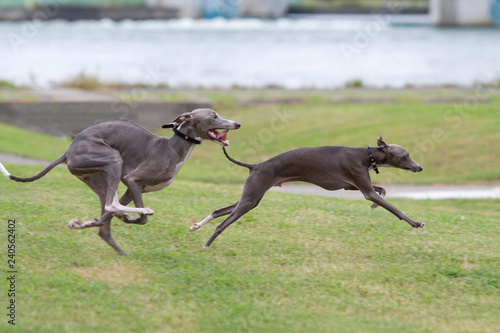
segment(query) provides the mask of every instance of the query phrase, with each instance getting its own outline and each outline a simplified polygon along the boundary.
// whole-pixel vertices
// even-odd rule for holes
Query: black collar
[[[177,128],[181,125],[175,124],[166,124],[161,127],[163,128],[172,128],[174,134],[189,142],[196,144],[201,144],[202,142],[202,141],[191,137],[186,134],[181,133]]]
[[[367,148],[368,149],[368,153],[370,158],[370,166],[372,166],[374,171],[377,173],[375,174],[379,174],[379,171],[375,161],[373,157],[373,156],[370,144]]]

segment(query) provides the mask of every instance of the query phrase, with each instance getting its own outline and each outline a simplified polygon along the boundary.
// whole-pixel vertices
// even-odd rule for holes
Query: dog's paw
[[[425,223],[416,222],[415,226],[414,224],[413,227],[418,228],[423,228],[425,224]]]
[[[82,227],[83,221],[81,221],[75,218],[68,222],[68,228],[73,229],[81,229]]]
[[[194,224],[194,225],[190,227],[190,232],[193,232],[199,229],[200,227],[201,229],[201,225],[198,224],[200,223],[198,223]]]
[[[144,215],[153,215],[155,212],[152,210],[148,208],[143,208],[141,213],[139,214]]]
[[[379,205],[375,203],[374,202],[371,206],[371,209],[377,209],[375,208],[379,207]]]

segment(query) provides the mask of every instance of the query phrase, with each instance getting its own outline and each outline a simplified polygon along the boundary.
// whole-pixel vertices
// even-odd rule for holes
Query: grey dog
[[[103,239],[120,254],[126,254],[117,245],[111,236],[110,221],[114,216],[127,223],[143,225],[147,223],[147,216],[154,214],[153,210],[143,207],[142,193],[157,191],[166,187],[172,183],[180,169],[190,155],[195,145],[201,143],[204,138],[227,147],[227,130],[236,130],[241,126],[239,123],[221,118],[216,112],[210,109],[198,109],[180,116],[171,123],[162,127],[174,129],[175,135],[170,139],[155,135],[131,121],[119,119],[100,122],[84,130],[77,135],[65,153],[36,176],[29,178],[21,178],[11,175],[0,162],[0,171],[11,180],[22,182],[31,182],[42,177],[59,164],[66,163],[70,172],[86,184],[98,195],[101,205],[101,216],[93,221],[83,221],[76,219],[70,221],[68,227],[74,229],[93,227],[99,227],[99,236]],[[128,188],[118,201],[118,186],[121,181]],[[140,217],[131,217],[124,213],[137,213]],[[133,200],[136,208],[125,206]]]
[[[216,218],[230,214],[224,221],[217,226],[213,234],[203,247],[208,247],[227,227],[249,211],[257,206],[264,195],[272,186],[281,186],[284,182],[299,181],[311,183],[331,191],[342,189],[349,190],[358,190],[362,192],[366,199],[373,202],[372,208],[382,206],[400,219],[408,222],[412,227],[421,228],[425,224],[414,221],[383,199],[386,193],[384,188],[373,185],[368,171],[373,168],[378,174],[378,167],[393,167],[418,172],[424,170],[421,166],[410,158],[409,154],[403,147],[393,144],[388,144],[380,137],[377,141],[378,147],[358,148],[339,146],[307,147],[295,149],[284,153],[258,164],[248,164],[237,161],[230,157],[223,147],[225,155],[233,163],[248,168],[250,173],[245,182],[240,200],[229,206],[216,210],[202,221],[192,226],[189,230],[194,231],[200,228],[206,223]]]

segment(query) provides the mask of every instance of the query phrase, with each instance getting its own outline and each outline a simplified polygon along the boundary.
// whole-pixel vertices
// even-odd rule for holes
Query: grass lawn
[[[63,168],[57,168],[35,183],[22,184],[0,177],[0,218],[4,223],[4,275],[3,294],[7,296],[7,220],[16,219],[16,332],[384,332],[497,332],[500,325],[500,232],[498,200],[456,200],[414,201],[386,199],[412,218],[427,224],[424,229],[414,229],[382,208],[371,210],[369,202],[268,192],[258,208],[247,214],[218,237],[209,249],[201,248],[222,218],[191,234],[188,228],[216,209],[232,203],[239,198],[242,189],[230,183],[241,183],[248,173],[246,169],[235,167],[225,159],[219,146],[206,142],[195,150],[171,186],[162,191],[144,195],[145,204],[156,212],[146,226],[136,226],[113,220],[113,237],[130,256],[122,257],[98,237],[96,228],[79,231],[67,229],[67,222],[76,217],[87,221],[99,216],[98,196]],[[420,92],[348,91],[343,93],[316,92],[299,94],[304,102],[285,105],[240,103],[242,98],[266,99],[296,97],[298,93],[204,92],[202,96],[213,101],[221,116],[242,122],[242,128],[229,134],[231,156],[245,162],[258,162],[287,150],[301,146],[338,145],[359,146],[376,145],[376,137],[382,133],[386,142],[403,145],[424,168],[424,172],[416,174],[386,168],[372,180],[377,183],[497,183],[500,178],[500,153],[494,148],[500,137],[500,95],[491,94],[489,103],[474,103],[474,91],[435,93]],[[0,152],[53,161],[65,152],[70,142],[0,124]],[[34,176],[44,167],[4,164],[12,174],[22,177]],[[397,103],[358,103],[330,101],[337,98],[395,98]],[[428,103],[421,101],[428,97],[458,98],[464,102]],[[13,331],[4,310],[4,318],[0,323],[0,332]],[[183,99],[182,93],[176,92],[175,96],[161,95],[162,99]],[[172,131],[158,130],[158,134],[170,136]]]
[[[114,220],[113,233],[116,241],[130,256],[123,257],[118,255],[91,230],[75,231],[67,228],[67,222],[73,218],[93,219],[98,216],[98,199],[90,190],[64,169],[56,169],[38,182],[23,185],[0,178],[0,213],[4,226],[3,238],[6,245],[6,221],[16,219],[17,309],[17,332],[390,332],[495,332],[500,324],[500,258],[500,231],[498,202],[494,200],[390,201],[416,220],[426,222],[425,229],[414,229],[382,209],[371,210],[368,202],[274,193],[268,193],[258,208],[246,215],[222,234],[208,250],[201,246],[212,233],[215,222],[192,234],[188,232],[189,227],[217,208],[235,201],[241,192],[238,187],[178,180],[166,190],[146,195],[145,203],[157,212],[146,226],[132,226]],[[38,167],[6,165],[12,173],[34,173]],[[8,331],[5,317],[0,324],[0,331]]]

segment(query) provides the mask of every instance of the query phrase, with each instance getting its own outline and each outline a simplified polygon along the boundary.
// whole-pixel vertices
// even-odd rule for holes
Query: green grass
[[[382,209],[371,210],[368,202],[274,193],[268,193],[258,208],[243,217],[220,236],[208,250],[201,246],[210,237],[216,221],[190,235],[189,227],[215,209],[237,201],[241,188],[226,183],[244,181],[247,169],[234,167],[223,156],[219,146],[206,142],[197,148],[172,185],[165,190],[144,196],[146,205],[157,212],[146,226],[126,225],[119,221],[113,221],[113,237],[130,256],[120,257],[91,230],[75,231],[67,228],[68,221],[76,217],[88,220],[99,217],[98,200],[93,192],[64,169],[56,169],[37,182],[22,185],[0,178],[0,217],[5,224],[2,238],[7,245],[7,219],[16,219],[17,309],[17,332],[403,332],[495,332],[500,324],[500,258],[498,200],[456,200],[422,201],[388,200],[412,218],[426,223],[425,228],[416,230]],[[242,122],[242,128],[229,134],[231,156],[246,162],[258,162],[295,147],[336,144],[355,146],[375,145],[379,133],[389,142],[404,145],[426,169],[420,174],[401,173],[393,169],[382,169],[382,175],[373,176],[375,182],[414,183],[433,183],[496,182],[500,176],[500,155],[492,148],[499,138],[500,100],[498,95],[491,95],[492,103],[458,111],[450,104],[427,104],[421,101],[427,97],[466,98],[474,92],[400,92],[349,90],[341,92],[204,92],[200,96],[212,100],[221,116]],[[70,142],[0,124],[0,152],[53,161],[65,152]],[[274,99],[301,96],[305,103],[287,105],[239,105],[242,98]],[[365,104],[333,103],[331,98],[395,97],[399,104]],[[5,163],[8,170],[18,176],[32,176],[42,169],[38,166],[22,166]],[[193,93],[176,92],[152,97],[161,100],[193,99]],[[0,331],[11,331],[5,319],[0,322]],[[172,132],[161,130],[157,134],[170,136]]]
[[[496,332],[500,323],[500,258],[500,232],[498,200],[390,201],[412,218],[427,223],[424,229],[413,229],[382,209],[371,210],[368,202],[274,193],[268,193],[258,208],[243,217],[220,236],[208,250],[201,246],[211,234],[216,223],[209,224],[192,235],[187,229],[215,209],[234,202],[242,191],[239,187],[178,180],[166,190],[145,195],[145,204],[157,212],[146,226],[126,225],[119,221],[112,222],[114,239],[130,256],[120,257],[97,236],[95,229],[79,231],[67,229],[67,222],[76,217],[89,220],[98,216],[98,200],[91,190],[63,169],[56,169],[35,183],[21,184],[0,178],[0,218],[4,221],[3,242],[7,240],[6,221],[16,218],[17,310],[17,332],[399,332]],[[14,175],[27,176],[37,172],[40,168],[5,164]],[[5,318],[0,323],[0,331],[10,331]],[[7,283],[3,283],[5,296]]]
[[[12,90],[19,89],[22,87],[19,87],[13,83],[5,80],[0,80],[0,90]]]
[[[10,154],[44,160],[51,161],[60,157],[66,150],[71,142],[70,140],[55,138],[47,135],[36,133],[2,123],[0,123],[0,152]]]
[[[500,121],[500,94],[493,92],[489,97],[492,102],[475,104],[467,101],[475,101],[475,90],[398,91],[368,90],[329,92],[259,92],[251,91],[229,92],[191,92],[151,93],[149,98],[159,100],[208,99],[213,101],[214,107],[223,117],[239,121],[243,125],[241,129],[228,133],[231,144],[227,151],[236,159],[250,163],[256,163],[291,149],[306,146],[335,145],[359,146],[376,145],[376,139],[381,133],[387,142],[400,144],[408,150],[414,159],[424,167],[424,172],[416,174],[390,169],[383,169],[380,175],[374,177],[374,181],[381,183],[426,184],[439,183],[490,183],[500,181],[500,169],[493,166],[500,164],[500,154],[493,147],[500,139],[498,128]],[[198,181],[242,183],[247,175],[246,169],[234,166],[225,159],[219,146],[206,141],[201,147],[197,147],[179,174],[179,178]],[[0,151],[49,160],[57,159],[67,148],[70,142],[20,130],[0,123]],[[303,98],[304,103],[285,105],[241,105],[239,101],[250,98],[265,99],[289,98]],[[332,99],[345,98],[362,100],[379,97],[395,99],[397,103],[333,103]],[[425,98],[453,98],[458,101],[442,104],[430,104],[425,102]],[[172,131],[158,130],[159,135],[172,136]],[[486,90],[479,91],[483,96]]]

